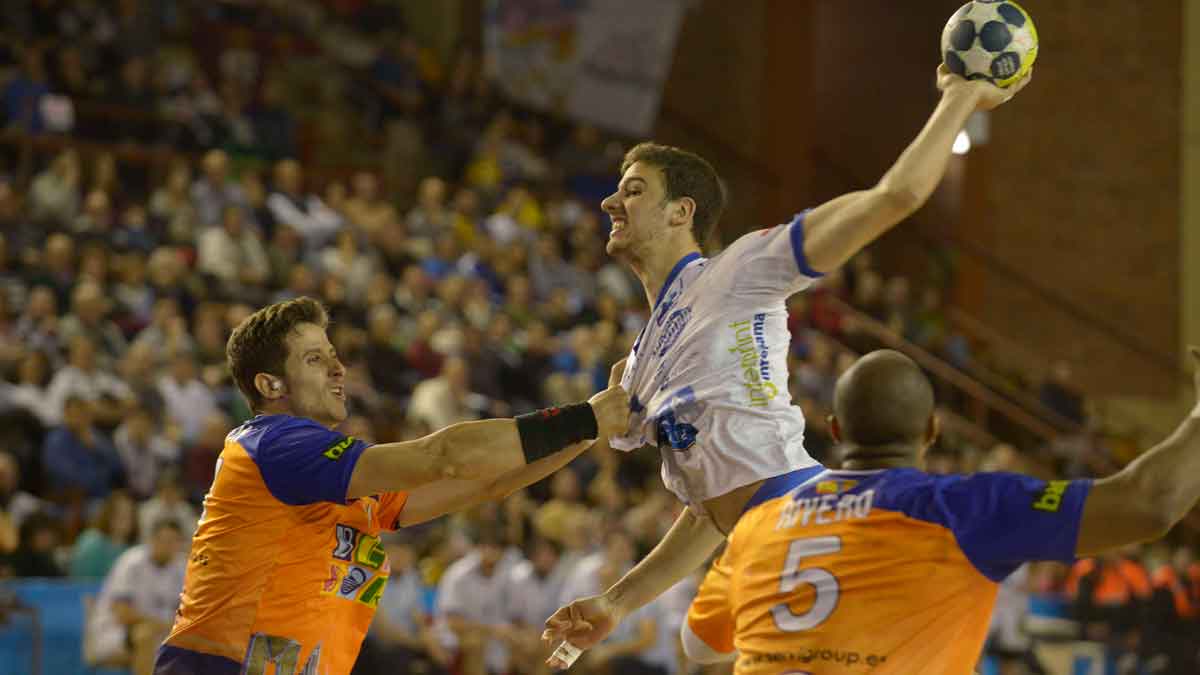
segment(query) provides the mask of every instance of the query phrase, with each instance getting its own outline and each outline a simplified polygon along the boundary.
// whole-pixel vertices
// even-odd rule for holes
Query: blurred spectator
[[[182,549],[184,539],[175,522],[167,520],[154,524],[150,542],[133,546],[118,559],[105,580],[85,628],[84,661],[91,666],[128,667],[139,675],[151,672],[155,652],[171,626],[179,601],[179,590],[183,584],[186,562]]]
[[[1047,378],[1040,387],[1038,398],[1046,406],[1066,419],[1081,425],[1086,421],[1083,398],[1076,386],[1073,377],[1073,370],[1068,362],[1060,360],[1054,363]]]
[[[384,542],[391,571],[387,589],[379,603],[376,614],[363,646],[363,651],[355,665],[355,672],[378,673],[404,672],[433,674],[442,671],[430,654],[430,640],[428,618],[422,599],[422,586],[413,544],[397,535],[387,535]]]
[[[62,426],[54,428],[47,434],[44,447],[44,463],[47,488],[53,496],[69,500],[75,495],[97,500],[107,497],[111,490],[123,482],[120,460],[114,447],[93,425],[92,404],[85,399],[71,394],[65,401]]]
[[[93,281],[83,281],[77,285],[72,295],[71,313],[62,318],[58,326],[59,337],[64,343],[71,344],[76,337],[85,337],[101,350],[101,357],[104,364],[113,363],[118,356],[123,353],[128,345],[120,329],[108,316],[112,309],[112,304],[99,282]]]
[[[484,673],[498,674],[508,672],[509,652],[505,639],[510,633],[509,619],[512,588],[508,585],[509,578],[500,564],[504,551],[501,534],[492,528],[484,528],[477,533],[473,552],[450,565],[438,584],[436,618],[442,628],[442,638],[446,647],[456,653],[462,673],[480,675]]]
[[[55,307],[66,307],[70,298],[70,292],[76,281],[75,256],[75,243],[71,236],[61,233],[55,233],[46,238],[40,258],[34,270],[31,286],[48,286],[53,290],[55,298]]]
[[[325,248],[320,255],[321,267],[324,273],[337,276],[345,283],[347,295],[352,302],[361,302],[366,292],[368,285],[378,266],[378,262],[372,251],[363,249],[359,238],[353,229],[347,228],[337,232],[335,245]]]
[[[113,440],[129,483],[130,490],[137,499],[147,499],[154,493],[160,474],[169,467],[177,466],[181,459],[179,445],[158,431],[158,421],[154,411],[140,406],[130,412],[120,426],[114,431]]]
[[[49,380],[50,368],[49,360],[42,350],[32,349],[27,352],[18,365],[16,384],[0,382],[0,411],[12,408],[19,408],[33,415],[43,425],[51,425],[59,418],[52,407],[47,385]]]
[[[196,210],[200,225],[211,226],[220,224],[222,215],[228,207],[247,208],[247,202],[241,186],[229,176],[228,157],[223,150],[211,150],[204,155],[201,165],[201,174],[191,186],[191,200]]]
[[[198,515],[196,509],[186,499],[180,479],[178,468],[170,467],[159,473],[155,493],[149,498],[138,506],[138,528],[144,544],[150,537],[154,523],[167,520],[177,523],[186,541],[191,539],[198,524]]]
[[[568,530],[576,526],[586,515],[588,510],[581,500],[582,496],[579,477],[574,470],[568,469],[556,472],[551,479],[551,497],[538,508],[533,517],[533,523],[537,532],[552,540],[562,543],[569,540]]]
[[[35,176],[30,187],[30,215],[35,221],[46,223],[58,228],[64,228],[70,225],[80,206],[80,163],[78,153],[71,148],[58,154],[48,168]]]
[[[79,334],[71,340],[67,365],[62,368],[55,374],[48,387],[45,411],[56,424],[64,413],[66,400],[71,397],[79,398],[93,406],[89,416],[94,415],[102,424],[111,427],[119,423],[126,412],[136,404],[132,391],[126,383],[111,373],[99,368],[95,344],[87,335]]]
[[[182,441],[186,443],[194,443],[208,421],[218,410],[215,396],[208,386],[198,378],[195,354],[187,351],[178,351],[170,356],[170,370],[158,379],[159,392],[165,404],[165,411],[168,418],[180,428]]]
[[[1067,594],[1073,602],[1072,614],[1081,626],[1081,639],[1107,643],[1113,649],[1124,652],[1137,648],[1137,630],[1144,625],[1152,592],[1150,578],[1145,568],[1134,556],[1138,547],[1134,546],[1119,553],[1106,554],[1097,558],[1081,560],[1072,567],[1067,583]]]
[[[173,163],[166,176],[164,183],[155,190],[151,196],[148,206],[150,216],[155,219],[166,236],[167,240],[173,243],[182,243],[194,241],[198,214],[196,204],[207,203],[196,197],[197,187],[202,195],[208,195],[209,191],[216,192],[209,184],[198,180],[189,195],[189,183],[191,179],[191,170],[187,163]],[[206,165],[215,161],[206,156]]]
[[[72,578],[100,580],[107,576],[115,561],[135,543],[137,535],[136,507],[131,495],[124,490],[114,490],[104,501],[92,524],[80,534],[74,545],[70,558],[69,573]]]
[[[201,234],[198,240],[197,269],[215,278],[226,297],[236,297],[249,294],[250,290],[263,286],[268,281],[270,270],[269,261],[259,234],[247,225],[245,211],[240,206],[227,206],[223,212],[220,225],[207,227]]]
[[[317,250],[331,239],[344,223],[342,217],[327,207],[317,195],[304,193],[302,166],[295,159],[284,159],[275,164],[273,190],[267,200],[267,206],[277,224],[292,227],[301,237],[309,251]]]
[[[535,536],[526,545],[526,558],[513,566],[509,573],[509,585],[512,601],[510,616],[513,626],[511,645],[513,660],[513,669],[518,672],[529,673],[541,672],[545,670],[546,647],[540,639],[546,619],[557,610],[561,587],[569,570],[567,565],[562,564],[562,545],[542,536]]]
[[[19,528],[19,543],[16,551],[6,556],[0,557],[0,577],[4,576],[3,572],[6,568],[16,577],[60,577],[64,574],[56,561],[54,554],[61,541],[62,533],[57,519],[43,512],[39,511],[28,516]]]
[[[368,328],[368,339],[365,351],[365,359],[372,384],[381,392],[397,398],[406,397],[410,392],[414,383],[413,378],[407,367],[405,354],[400,348],[397,334],[398,326],[398,315],[394,308],[386,304],[372,306],[369,311]]]
[[[269,74],[263,81],[258,101],[250,107],[250,118],[253,125],[253,135],[257,142],[257,150],[268,159],[278,160],[295,154],[295,122],[285,99],[285,88],[280,78]]]
[[[405,217],[406,230],[410,237],[427,242],[426,246],[432,246],[432,242],[445,233],[452,232],[453,215],[446,205],[447,187],[445,181],[437,177],[426,177],[420,183],[417,194],[417,202]]]
[[[374,238],[381,229],[394,222],[397,216],[395,208],[379,194],[379,184],[377,176],[373,172],[363,171],[356,173],[351,184],[352,194],[346,203],[344,210],[348,220],[370,238]]]
[[[21,53],[21,67],[17,74],[9,80],[3,91],[3,97],[6,126],[33,133],[41,133],[45,127],[42,106],[44,99],[50,93],[44,62],[44,56],[40,48],[28,45]]]
[[[469,379],[466,362],[457,356],[445,360],[440,373],[437,377],[422,382],[414,389],[407,415],[411,421],[423,424],[432,429],[440,429],[457,422],[479,419],[488,406],[485,397],[470,391],[468,387]]]
[[[1200,665],[1200,654],[1196,648],[1194,636],[1200,624],[1200,589],[1195,585],[1200,579],[1194,579],[1195,555],[1188,546],[1178,546],[1172,552],[1164,541],[1155,546],[1161,556],[1152,573],[1153,595],[1150,606],[1146,637],[1153,655],[1167,663],[1160,671],[1173,674],[1195,673]]]
[[[911,304],[910,288],[908,278],[901,276],[896,276],[887,280],[883,293],[883,321],[894,334],[902,336],[909,336],[913,335],[914,315],[914,310]]]
[[[184,488],[189,500],[195,503],[201,502],[212,481],[218,456],[224,448],[225,438],[232,426],[230,418],[223,412],[218,411],[210,415],[204,422],[201,432],[194,442],[184,445],[182,477]]]
[[[20,466],[16,458],[9,452],[0,450],[0,555],[10,554],[16,550],[19,544],[21,527],[30,516],[46,508],[46,503],[20,488]]]

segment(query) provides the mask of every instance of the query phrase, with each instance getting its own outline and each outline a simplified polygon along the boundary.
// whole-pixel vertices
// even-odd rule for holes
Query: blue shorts
[[[164,644],[158,649],[153,670],[153,675],[241,675],[241,664],[225,657],[197,652],[170,645]]]

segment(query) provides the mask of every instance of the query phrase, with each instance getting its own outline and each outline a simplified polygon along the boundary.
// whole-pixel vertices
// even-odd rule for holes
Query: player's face
[[[650,243],[667,225],[664,179],[660,170],[653,166],[636,161],[625,171],[616,192],[603,200],[601,206],[612,222],[612,231],[606,246],[607,253],[613,256],[634,253]]]
[[[346,370],[338,357],[323,328],[313,323],[303,323],[287,338],[288,354],[284,367],[289,407],[294,415],[308,418],[330,427],[337,425],[346,419],[347,413],[344,380]]]

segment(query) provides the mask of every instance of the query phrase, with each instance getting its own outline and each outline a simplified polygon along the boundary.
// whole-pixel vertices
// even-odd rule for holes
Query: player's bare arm
[[[603,640],[626,616],[654,599],[706,562],[725,539],[708,518],[698,516],[690,509],[685,509],[659,544],[631,570],[603,594],[577,600],[559,610],[547,620],[543,639],[555,641],[565,640],[579,649],[587,649]],[[548,663],[553,667],[561,668],[568,665],[551,657]]]
[[[598,446],[601,451],[607,450],[607,438],[602,438],[596,441],[576,443],[552,455],[511,470],[497,477],[477,480],[456,479],[442,480],[426,484],[411,491],[398,521],[399,526],[406,527],[427,521],[453,511],[464,509],[484,502],[502,500],[518,490],[537,482],[564,467],[589,448]],[[620,359],[610,371],[609,387],[618,387],[626,359]]]
[[[570,445],[622,432],[628,424],[629,395],[617,385],[591,397],[587,403],[594,418],[595,435],[579,438],[579,434],[555,428],[550,435],[555,439],[566,438],[548,451],[544,448],[531,456],[529,431],[523,437],[518,420],[510,418],[459,423],[412,441],[374,445],[366,449],[354,467],[347,494],[347,500],[379,493],[410,490],[426,484],[447,479],[493,480],[526,466],[528,455],[534,463],[553,458],[552,453]],[[537,475],[541,470],[551,471],[552,461],[533,470],[526,476]],[[530,426],[543,424],[536,419],[529,422]],[[543,433],[536,426],[533,433]]]
[[[1162,537],[1196,505],[1200,497],[1200,402],[1167,439],[1148,451],[1115,475],[1095,482],[1085,503],[1076,552],[1081,557],[1091,556],[1130,544]],[[1196,387],[1200,392],[1200,349],[1193,346],[1190,350],[1196,369],[1194,376]]]
[[[485,502],[502,500],[517,491],[541,480],[564,467],[588,449],[604,443],[604,438],[594,442],[582,442],[574,444],[552,455],[511,470],[495,478],[472,480],[457,479],[441,480],[423,485],[410,492],[404,508],[397,521],[399,526],[407,527],[428,521],[451,512],[469,508]]]
[[[834,270],[868,244],[920,208],[929,198],[945,173],[955,138],[973,112],[994,109],[1010,99],[1029,83],[1030,75],[1005,90],[984,81],[968,81],[950,72],[943,65],[938,68],[937,84],[942,93],[939,103],[923,129],[876,186],[836,198],[816,208],[805,217],[804,253],[811,268],[822,273]]]

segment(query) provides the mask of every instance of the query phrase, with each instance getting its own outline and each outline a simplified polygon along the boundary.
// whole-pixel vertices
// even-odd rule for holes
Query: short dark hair
[[[914,442],[921,440],[934,409],[934,394],[929,380],[910,358],[893,350],[878,350],[862,357],[841,376],[836,385],[834,399],[834,413],[839,424],[843,440],[848,443],[865,447]]]
[[[320,302],[308,297],[300,297],[295,299],[270,305],[252,314],[234,329],[226,345],[227,361],[231,374],[252,410],[257,412],[263,403],[262,397],[255,387],[254,380],[257,373],[265,372],[282,377],[287,354],[286,338],[302,323],[314,323],[325,329],[328,324],[328,314]]]
[[[164,517],[155,520],[152,525],[150,531],[151,535],[157,535],[162,529],[170,529],[181,535],[184,533],[181,524],[176,518]]]
[[[663,175],[667,201],[689,196],[696,204],[693,218],[692,233],[697,243],[703,245],[711,235],[725,208],[726,198],[724,187],[717,172],[709,162],[696,154],[676,147],[649,142],[643,142],[633,147],[626,153],[621,166],[621,174],[625,173],[632,164],[639,161],[657,168]]]

